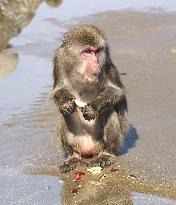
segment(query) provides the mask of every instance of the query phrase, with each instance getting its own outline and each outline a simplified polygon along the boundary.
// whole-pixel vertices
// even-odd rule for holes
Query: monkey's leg
[[[87,166],[88,164],[87,162],[83,161],[79,154],[74,153],[71,157],[70,155],[69,157],[60,167],[61,174],[62,173],[67,173],[74,169],[79,165],[83,165]]]
[[[67,143],[66,141],[66,144],[63,144],[64,149],[67,155],[68,155],[68,159],[59,167],[62,174],[63,173],[67,173],[72,170],[74,169],[79,165],[86,165],[88,164],[84,161],[83,160],[79,153],[75,152],[74,150],[73,143],[72,145]]]
[[[66,173],[74,169],[79,165],[86,165],[88,164],[84,161],[83,160],[78,151],[79,150],[78,146],[77,137],[78,133],[80,133],[81,127],[79,127],[79,123],[76,120],[76,114],[72,114],[72,116],[68,117],[69,116],[65,117],[62,115],[60,115],[58,129],[58,136],[61,141],[61,142],[63,149],[67,155],[68,157],[68,159],[60,166],[60,170],[62,173]]]
[[[66,129],[63,133],[62,131],[62,127],[59,132],[60,132],[59,135],[61,136],[59,136],[61,140],[62,146],[65,152],[68,157],[68,159],[59,167],[61,172],[62,173],[66,173],[76,168],[78,164],[82,163],[81,162],[81,159],[79,155],[74,151],[74,147],[76,147],[76,143],[75,143],[73,134],[69,133]]]
[[[109,166],[113,164],[117,161],[117,157],[115,155],[111,155],[111,154],[105,151],[103,151],[98,157],[92,160],[90,164],[91,166],[100,167],[104,168]]]
[[[118,115],[115,111],[109,116],[109,118],[104,128],[104,137],[103,135],[104,141],[104,149],[99,155],[93,162],[94,167],[95,166],[99,166],[103,168],[109,166],[117,161],[116,153],[118,149],[122,144],[122,143],[124,136],[122,132],[121,126]]]

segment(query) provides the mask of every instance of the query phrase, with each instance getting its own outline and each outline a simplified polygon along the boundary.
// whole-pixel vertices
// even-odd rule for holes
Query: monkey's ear
[[[60,62],[61,57],[60,56],[60,49],[59,49],[57,50],[56,50],[53,60],[53,80],[54,78],[53,88],[54,88],[59,84],[61,77],[61,73],[60,69],[62,68],[62,64]]]
[[[120,75],[117,68],[113,63],[111,59],[110,53],[109,55],[107,55],[106,65],[105,67],[105,71],[107,75],[109,80],[114,84],[123,89],[125,89],[125,88],[121,81],[120,76]]]
[[[108,75],[108,73],[112,70],[110,69],[114,69],[115,66],[114,65],[112,62],[110,54],[109,49],[106,48],[106,60],[105,71],[107,75]]]

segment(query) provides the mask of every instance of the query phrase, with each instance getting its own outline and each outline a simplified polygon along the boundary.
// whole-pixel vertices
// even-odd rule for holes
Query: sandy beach
[[[176,141],[176,111],[175,107],[176,99],[175,91],[176,85],[176,12],[152,5],[147,11],[142,9],[131,9],[126,5],[120,9],[105,7],[100,11],[92,12],[85,11],[85,15],[75,16],[74,12],[68,21],[63,14],[63,19],[59,19],[59,12],[57,18],[57,9],[62,13],[68,2],[66,1],[57,7],[48,7],[47,3],[42,3],[32,21],[19,35],[10,41],[11,46],[0,53],[1,64],[0,85],[0,182],[4,184],[0,192],[0,201],[2,205],[9,204],[98,204],[145,204],[167,204],[172,205],[176,204],[176,151],[175,147]],[[108,176],[102,184],[91,185],[91,181],[97,181],[99,176],[94,179],[89,175],[82,184],[83,188],[79,194],[73,195],[70,190],[74,188],[73,177],[74,171],[66,177],[59,174],[59,166],[64,159],[64,155],[56,136],[57,110],[51,101],[49,95],[52,85],[52,59],[54,51],[60,43],[63,33],[76,24],[82,24],[86,23],[97,24],[104,32],[109,42],[113,61],[121,74],[121,78],[126,88],[129,113],[129,133],[125,140],[124,145],[119,152],[119,174],[111,175],[109,169],[101,171]],[[130,174],[135,176],[136,181],[127,178]],[[104,193],[111,193],[105,198]]]

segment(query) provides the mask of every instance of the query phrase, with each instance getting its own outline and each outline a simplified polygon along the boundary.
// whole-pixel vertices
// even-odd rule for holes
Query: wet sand
[[[176,96],[174,95],[176,86],[175,79],[176,57],[174,52],[176,39],[176,14],[172,13],[146,13],[130,11],[132,12],[110,12],[106,12],[81,19],[75,19],[80,23],[89,23],[99,25],[105,32],[109,41],[112,53],[113,62],[118,66],[122,79],[126,86],[128,100],[130,129],[123,148],[120,151],[119,161],[124,165],[125,172],[134,174],[139,181],[135,184],[134,182],[129,182],[124,175],[119,177],[120,181],[118,180],[118,176],[107,179],[110,186],[115,187],[115,192],[106,185],[104,186],[100,183],[95,187],[101,187],[101,190],[96,191],[100,194],[95,194],[95,199],[92,195],[94,187],[85,183],[83,184],[84,190],[74,198],[74,202],[64,195],[66,194],[70,195],[71,189],[70,187],[74,187],[72,182],[65,185],[67,187],[63,193],[65,204],[89,204],[93,203],[97,204],[101,197],[103,204],[103,198],[100,193],[113,193],[108,197],[104,197],[107,204],[134,204],[130,192],[141,192],[161,196],[170,197],[175,199],[176,194],[175,190],[176,182],[176,157],[175,145],[176,141],[175,134],[176,112],[175,108]],[[159,204],[176,203],[175,201],[171,202],[158,201],[155,199],[152,203],[149,199],[148,204]],[[127,185],[127,190],[125,187],[125,182]],[[93,198],[91,203],[91,196]]]
[[[133,136],[129,137],[125,147],[120,157],[129,168],[137,171],[136,173],[144,180],[156,181],[155,179],[162,182],[176,185],[176,151],[175,146],[176,140],[175,136],[176,112],[175,106],[176,98],[175,92],[176,84],[175,78],[176,60],[176,56],[173,50],[176,46],[176,14],[165,14],[161,13],[157,14],[132,12],[106,12],[86,19],[84,22],[96,23],[102,27],[107,35],[111,46],[113,59],[120,71],[127,74],[121,77],[126,86],[127,92],[129,111],[129,121],[136,130],[139,139],[135,141]],[[131,144],[134,145],[134,148],[127,150]]]
[[[176,47],[176,13],[156,13],[125,11],[110,11],[81,18],[74,18],[70,23],[62,22],[55,18],[46,18],[44,23],[51,28],[51,37],[42,36],[40,41],[36,36],[33,43],[20,44],[20,39],[26,35],[19,37],[15,46],[10,49],[10,53],[18,53],[20,62],[15,73],[0,82],[5,87],[12,78],[15,90],[17,85],[15,74],[25,72],[20,68],[27,64],[31,67],[30,72],[26,70],[29,80],[28,86],[34,78],[32,92],[25,88],[27,78],[21,84],[22,88],[16,94],[9,91],[10,86],[5,89],[1,89],[1,97],[10,93],[12,98],[16,96],[19,99],[6,104],[7,100],[1,100],[0,107],[1,124],[0,153],[0,175],[7,179],[6,188],[1,190],[0,200],[4,199],[3,203],[11,201],[17,201],[21,198],[20,204],[41,202],[42,193],[47,193],[48,189],[54,190],[54,194],[45,199],[44,203],[48,204],[51,196],[54,204],[59,204],[58,196],[62,200],[62,204],[144,204],[147,198],[153,205],[157,202],[161,204],[176,204],[175,200],[171,201],[158,198],[154,199],[148,195],[141,196],[137,193],[149,194],[176,199],[176,168],[175,133],[176,115],[175,104],[176,100],[175,93],[176,84],[175,79],[176,55],[174,51]],[[126,86],[128,99],[130,130],[123,147],[119,153],[119,161],[120,167],[117,173],[111,173],[110,168],[95,177],[87,173],[84,167],[79,167],[78,171],[83,170],[87,176],[79,183],[83,186],[77,195],[71,191],[80,184],[73,183],[74,172],[64,176],[60,175],[58,167],[64,158],[55,134],[57,119],[57,110],[48,97],[52,82],[51,75],[52,70],[51,63],[52,56],[58,40],[55,35],[58,27],[60,31],[65,31],[72,25],[78,23],[90,23],[99,25],[104,31],[110,43],[113,61],[120,71],[122,80]],[[32,101],[28,109],[21,109],[24,100],[21,95]],[[22,194],[20,181],[28,183],[25,190],[29,190]],[[41,76],[42,69],[45,69],[40,84],[37,80],[37,76]],[[62,185],[58,176],[65,181],[60,197],[59,196]],[[9,176],[13,176],[13,186],[8,181]],[[41,90],[37,89],[42,83],[46,85]],[[19,194],[12,191],[19,186]],[[104,180],[99,181],[103,174],[107,175]],[[44,189],[39,185],[43,179]],[[11,196],[11,192],[15,193],[11,199],[6,196]],[[42,178],[41,174],[52,178]],[[38,73],[34,63],[37,61]],[[37,196],[33,190],[39,190]],[[110,193],[106,198],[105,193]],[[129,175],[135,175],[130,179]]]

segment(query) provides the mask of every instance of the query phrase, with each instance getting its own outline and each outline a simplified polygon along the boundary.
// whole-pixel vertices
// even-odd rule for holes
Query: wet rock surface
[[[20,32],[23,27],[30,23],[34,15],[35,11],[40,4],[41,2],[41,0],[26,0],[22,1],[16,0],[11,1],[9,0],[1,0],[0,3],[0,47],[0,51],[6,48],[7,44],[10,39],[11,38],[15,36]]]

